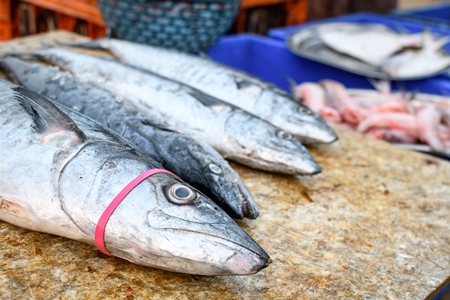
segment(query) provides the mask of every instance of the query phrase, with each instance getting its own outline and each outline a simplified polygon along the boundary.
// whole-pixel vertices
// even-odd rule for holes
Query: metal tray
[[[442,74],[447,72],[449,68],[444,68],[436,72],[431,72],[423,76],[417,77],[400,77],[391,75],[377,67],[368,64],[348,55],[336,51],[326,45],[320,38],[318,32],[319,26],[323,26],[323,24],[318,24],[320,25],[308,26],[303,28],[290,35],[286,41],[288,49],[293,53],[301,57],[325,64],[343,70],[356,74],[372,78],[391,80],[418,80]],[[447,56],[450,57],[449,53],[443,49],[441,49],[442,53]],[[330,22],[326,24],[329,26]]]

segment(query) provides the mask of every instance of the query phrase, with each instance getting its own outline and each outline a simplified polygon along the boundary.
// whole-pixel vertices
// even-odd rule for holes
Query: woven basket
[[[116,38],[123,39],[135,42],[180,50],[186,52],[197,52],[205,50],[215,43],[231,26],[239,10],[241,0],[192,0],[188,1],[136,0],[97,0],[105,22]]]

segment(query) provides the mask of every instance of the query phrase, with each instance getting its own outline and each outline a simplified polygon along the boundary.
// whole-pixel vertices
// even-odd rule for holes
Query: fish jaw
[[[229,141],[224,141],[223,144],[233,148],[229,151],[225,151],[228,155],[226,158],[232,159],[243,164],[260,169],[285,174],[315,175],[321,171],[320,167],[305,147],[290,134],[271,125],[271,124],[244,112],[240,111],[233,114],[227,121],[225,127]]]
[[[269,263],[269,258],[265,251],[222,210],[211,200],[193,188],[169,174],[164,173],[151,176],[142,182],[127,195],[110,217],[105,227],[104,239],[107,250],[113,255],[140,265],[156,267],[176,272],[207,275],[221,275],[252,274],[264,268]],[[85,147],[65,166],[59,181],[63,209],[72,220],[93,242],[95,229],[101,214],[122,188],[146,169],[146,165],[132,161],[129,156],[123,159],[112,150],[100,163],[97,158],[102,155],[103,146],[95,143]],[[175,192],[178,188],[188,192],[188,196],[179,198]],[[86,186],[86,182],[93,183],[91,188]],[[86,171],[85,165],[90,165],[90,170]],[[231,259],[234,252],[236,260]]]
[[[221,194],[213,193],[216,191],[206,190],[204,191],[211,191],[211,198],[233,218],[238,219],[248,218],[251,219],[256,219],[259,215],[259,210],[251,194],[245,185],[238,177],[235,171],[230,172],[230,170],[221,168],[222,172],[229,174],[215,174],[211,172],[204,174],[206,182],[215,182],[214,186],[218,186],[221,187]],[[211,166],[216,164],[210,164]],[[231,202],[230,199],[234,199]]]
[[[258,114],[275,126],[293,135],[301,142],[309,145],[320,144],[328,144],[337,140],[338,136],[322,117],[302,104],[292,99],[288,98],[288,101],[266,101],[262,99],[265,97],[283,97],[283,95],[278,95],[270,91],[264,93],[261,98],[263,102],[269,102],[274,104],[271,106],[258,105],[259,109],[265,111],[260,111]]]
[[[146,265],[150,267],[157,267],[171,271],[176,270],[181,273],[186,273],[200,275],[247,275],[254,274],[267,267],[271,261],[267,256],[262,256],[240,245],[221,238],[200,234],[202,233],[172,229],[166,229],[159,237],[151,240],[150,243],[162,245],[167,245],[167,240],[173,242],[169,248],[163,248],[159,249],[164,255],[156,257],[149,256],[145,251],[135,244],[125,253],[123,253],[122,257],[136,261],[135,256],[142,260],[142,265]],[[189,256],[181,258],[181,254],[186,252],[183,248],[187,247],[184,245],[189,245],[191,249]],[[152,264],[147,263],[152,260]]]

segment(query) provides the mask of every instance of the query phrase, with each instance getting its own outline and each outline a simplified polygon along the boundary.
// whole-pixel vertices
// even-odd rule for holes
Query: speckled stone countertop
[[[261,210],[258,220],[246,220],[238,222],[268,253],[274,261],[271,265],[257,274],[249,276],[211,277],[180,274],[135,265],[120,259],[107,257],[89,245],[56,236],[21,229],[0,221],[0,299],[416,299],[424,299],[435,291],[450,277],[450,162],[404,150],[383,142],[372,140],[349,131],[337,129],[340,139],[337,143],[309,150],[324,169],[322,173],[313,177],[283,176],[254,170],[232,163],[254,196]],[[43,42],[80,40],[84,38],[68,32],[54,32],[0,44],[0,52],[36,48]]]

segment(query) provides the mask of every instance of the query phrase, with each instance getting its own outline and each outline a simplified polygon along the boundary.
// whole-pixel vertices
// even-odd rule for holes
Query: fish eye
[[[209,168],[213,173],[217,174],[221,174],[222,173],[222,169],[217,165],[212,163],[209,164]]]
[[[183,184],[177,183],[169,187],[167,193],[166,193],[170,201],[176,204],[188,204],[190,203],[197,198],[197,194],[189,187]]]
[[[300,106],[298,110],[300,113],[308,115],[312,115],[314,113],[309,109],[305,107],[301,106]]]
[[[292,135],[290,133],[280,130],[277,133],[277,137],[281,139],[288,140],[292,139]]]

